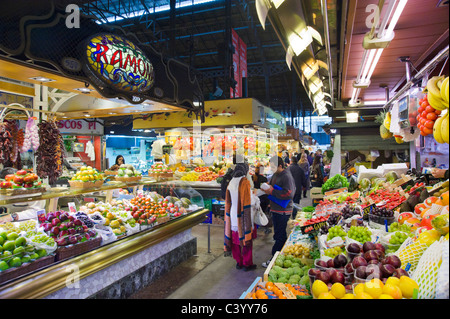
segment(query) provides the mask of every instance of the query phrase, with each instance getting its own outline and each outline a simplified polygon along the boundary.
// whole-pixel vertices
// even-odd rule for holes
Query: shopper
[[[294,155],[291,159],[291,164],[287,169],[291,174],[294,180],[295,184],[296,191],[294,196],[293,199],[293,203],[297,204],[301,204],[300,203],[302,197],[303,189],[306,188],[306,178],[305,173],[301,167],[299,165],[295,156]],[[297,213],[297,209],[294,205],[292,213],[292,218],[295,219]]]
[[[115,171],[117,171],[122,164],[125,164],[125,161],[123,156],[122,155],[118,155],[116,158],[115,163],[113,166],[111,166],[110,170]]]
[[[246,163],[248,166],[248,162],[246,158],[242,155],[236,155],[236,152],[233,156],[232,163],[231,167],[229,168],[223,177],[221,183],[221,199],[225,199],[227,187],[233,176],[234,170],[236,166],[236,164],[241,163]],[[252,189],[254,188],[253,181],[248,172],[246,176],[250,183]]]
[[[282,158],[275,156],[270,159],[270,165],[271,169],[274,173],[269,183],[270,187],[263,190],[269,195],[270,203],[270,211],[272,216],[274,232],[273,238],[275,242],[272,248],[272,257],[276,252],[281,250],[287,239],[286,227],[293,208],[292,200],[296,191],[294,179],[289,171],[285,169],[285,164]],[[271,260],[263,263],[263,267],[267,267]]]
[[[304,189],[303,190],[303,198],[307,198],[307,192],[310,188],[310,165],[308,161],[306,153],[303,153],[300,158],[299,163],[298,165],[302,168],[305,173],[305,181],[306,185]]]
[[[272,222],[270,214],[268,210],[269,208],[269,202],[270,202],[267,194],[264,193],[258,196],[260,200],[260,206],[264,213],[266,214],[269,221],[267,225],[263,226],[261,226],[266,234],[271,232]],[[255,169],[255,173],[252,178],[255,190],[260,190],[260,188],[261,184],[266,183],[268,180],[266,176],[264,176],[263,171],[264,167],[260,164],[258,165],[257,165]]]
[[[309,165],[312,166],[313,162],[313,157],[311,156],[309,151],[307,150],[305,150],[305,154],[306,154]]]
[[[253,264],[252,251],[252,241],[256,236],[256,228],[252,222],[251,211],[251,188],[249,180],[246,177],[249,169],[247,163],[237,163],[233,173],[233,177],[230,181],[227,188],[225,200],[224,229],[224,249],[226,257],[230,255],[237,261],[236,269],[253,270],[257,266]]]
[[[313,164],[311,168],[311,175],[310,173],[311,179],[311,183],[312,187],[321,187],[323,183],[323,177],[324,179],[321,160],[321,156],[316,154],[314,158]]]

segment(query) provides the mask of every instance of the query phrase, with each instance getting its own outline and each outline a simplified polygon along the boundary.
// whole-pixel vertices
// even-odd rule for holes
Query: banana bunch
[[[443,113],[442,114],[436,121],[433,127],[433,136],[437,142],[441,144],[445,143],[449,144],[449,113],[447,109],[447,112]]]
[[[427,84],[426,89],[428,93],[428,102],[434,109],[442,111],[449,108],[449,77],[441,76],[434,76],[428,80]]]

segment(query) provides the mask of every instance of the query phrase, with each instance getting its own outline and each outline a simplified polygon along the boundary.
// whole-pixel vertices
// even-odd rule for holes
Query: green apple
[[[15,246],[17,247],[21,246],[25,246],[27,242],[26,238],[24,237],[18,237],[15,241]]]
[[[22,257],[25,252],[25,248],[22,246],[18,246],[20,247],[16,247],[13,252],[13,255],[20,257]]]
[[[22,263],[21,262],[21,258],[17,257],[15,257],[10,260],[9,265],[11,267],[20,267]]]
[[[3,245],[3,249],[5,250],[12,251],[15,249],[15,242],[11,240],[6,241]]]
[[[0,245],[3,245],[4,241],[5,243],[5,238],[4,237],[0,235]]]
[[[48,254],[47,253],[45,249],[40,249],[35,252],[39,255],[39,258],[44,257]]]
[[[0,245],[0,255],[2,253],[4,249],[3,246]]]
[[[33,253],[29,256],[30,258],[30,260],[35,260],[39,258],[39,255],[37,253]]]
[[[29,255],[24,255],[21,259],[21,263],[24,264],[22,263],[26,263],[30,262],[31,259]]]
[[[0,271],[3,271],[9,269],[9,268],[8,264],[4,261],[2,261],[4,260],[0,261]]]
[[[7,232],[5,231],[1,232],[0,231],[0,236],[3,237],[4,240],[7,240]]]
[[[13,240],[13,241],[17,239],[19,236],[19,234],[15,232],[11,232],[7,234],[7,239],[9,240]]]
[[[12,252],[8,250],[5,250],[0,257],[0,260],[2,260],[6,262],[10,262],[8,261],[10,260],[12,256]]]

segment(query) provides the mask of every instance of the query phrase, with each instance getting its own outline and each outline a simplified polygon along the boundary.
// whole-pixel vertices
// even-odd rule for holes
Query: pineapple
[[[382,139],[388,139],[392,137],[393,135],[385,125],[385,123],[384,125],[387,115],[387,113],[389,113],[389,118],[390,118],[390,114],[391,113],[383,111],[377,115],[375,119],[375,122],[379,124],[380,124],[380,135]],[[389,120],[389,126],[390,124],[390,119]]]

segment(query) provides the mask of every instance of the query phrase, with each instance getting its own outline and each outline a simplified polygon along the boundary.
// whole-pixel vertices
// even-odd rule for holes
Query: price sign
[[[370,205],[364,208],[363,211],[363,216],[367,216],[368,214],[372,212],[372,211],[376,206],[376,204],[371,204],[373,205]]]
[[[320,228],[328,223],[325,221],[322,222],[303,226],[300,227],[302,234],[306,234],[317,233],[320,229]]]

